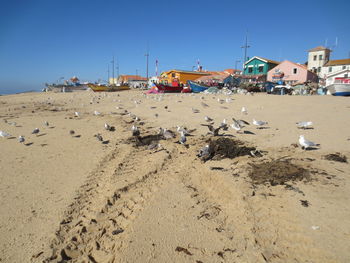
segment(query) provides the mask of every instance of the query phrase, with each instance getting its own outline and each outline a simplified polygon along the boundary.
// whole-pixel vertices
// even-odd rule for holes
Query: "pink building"
[[[276,82],[280,80],[284,81],[286,84],[290,84],[303,83],[309,81],[314,82],[318,82],[318,75],[308,70],[306,66],[286,60],[285,60],[269,71],[268,72],[267,77],[267,81]]]

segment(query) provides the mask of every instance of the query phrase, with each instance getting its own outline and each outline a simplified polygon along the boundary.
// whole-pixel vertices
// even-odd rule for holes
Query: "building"
[[[235,75],[241,75],[242,73],[242,71],[238,69],[226,69],[222,72],[230,73],[228,74]]]
[[[293,84],[309,82],[316,82],[318,81],[318,77],[316,73],[309,71],[305,65],[303,65],[286,60],[285,60],[278,65],[272,69],[268,71],[267,77],[267,81],[274,82],[282,81],[286,83],[287,84]]]
[[[269,70],[270,70],[279,64],[279,62],[260,57],[256,56],[255,56],[250,59],[244,63],[244,72],[242,77],[242,81],[247,82],[262,82],[266,81],[267,74]]]
[[[332,75],[337,74],[344,71],[345,73],[343,74],[346,74],[346,70],[349,70],[350,68],[350,59],[342,59],[338,60],[330,60],[323,66],[321,70],[321,74],[322,78],[327,79],[329,75]]]
[[[195,71],[175,70],[171,70],[166,72],[161,73],[160,80],[161,83],[174,86],[182,85],[186,85],[187,81],[189,80],[193,80],[198,79],[198,78],[203,76],[210,75],[210,73],[206,72]]]
[[[328,62],[330,58],[330,54],[331,50],[327,48],[322,46],[319,46],[312,49],[308,50],[308,56],[307,69],[313,72],[318,74],[319,78],[323,74],[321,73],[322,69],[322,67]]]
[[[214,72],[210,75],[203,76],[195,80],[196,82],[203,83],[210,86],[213,86],[229,84],[236,85],[238,84],[238,80],[236,78],[235,79],[233,74],[231,74],[225,70],[226,71],[218,72]]]

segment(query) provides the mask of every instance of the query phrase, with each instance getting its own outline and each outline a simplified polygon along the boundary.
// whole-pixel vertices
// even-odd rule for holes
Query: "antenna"
[[[115,84],[114,77],[114,61],[115,63],[114,59],[114,55],[111,64],[112,62],[112,80],[113,78],[112,83]]]
[[[146,70],[147,84],[148,82],[148,67],[149,53],[149,47],[147,43],[147,53],[145,54],[146,58]]]
[[[327,49],[328,43],[328,38],[326,38],[325,41],[325,46]]]

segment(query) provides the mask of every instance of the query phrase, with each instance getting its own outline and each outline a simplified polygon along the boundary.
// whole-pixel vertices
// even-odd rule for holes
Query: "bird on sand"
[[[48,127],[49,125],[48,121],[46,121],[45,120],[44,125]]]
[[[241,126],[238,122],[234,121],[230,126],[235,130],[238,132],[240,131],[242,127]]]
[[[105,123],[104,126],[105,130],[110,131],[111,130],[111,126],[109,124]]]
[[[211,153],[210,152],[210,148],[208,143],[206,146],[204,146],[201,150],[200,148],[198,155],[197,153],[197,157],[199,157],[203,160],[205,160],[209,159]]]
[[[183,131],[181,131],[180,134],[181,136],[179,142],[181,144],[185,144],[187,140],[185,135]]]
[[[311,147],[319,146],[320,145],[313,142],[306,139],[305,139],[304,135],[300,135],[299,138],[299,143],[303,150],[304,148],[305,150]]]
[[[39,128],[35,128],[32,132],[32,134],[38,134],[40,132]]]
[[[213,122],[213,119],[207,116],[204,117],[205,121],[209,122]]]
[[[175,133],[172,131],[165,128],[163,129],[164,128],[160,128],[159,134],[163,136],[166,139],[171,139],[176,137]]]
[[[140,131],[139,131],[138,127],[133,125],[131,129],[132,131],[132,136],[139,136],[140,135]]]
[[[101,113],[95,110],[94,113],[94,115],[99,116],[97,115],[101,115]]]
[[[75,131],[74,130],[70,130],[69,133],[69,134],[73,136],[75,133]]]
[[[80,115],[80,113],[78,112],[76,112],[74,113],[75,117],[79,117]]]
[[[249,114],[248,113],[246,108],[244,107],[241,108],[241,113],[245,115]]]
[[[199,113],[200,111],[198,109],[192,108],[192,112],[195,113]]]
[[[26,140],[25,139],[24,136],[19,136],[18,139],[19,142],[22,143]]]
[[[96,137],[98,141],[101,141],[102,143],[103,139],[101,135],[102,134],[97,133],[99,134],[94,135],[94,137]]]
[[[220,125],[218,128],[214,128],[212,125],[204,124],[200,124],[203,126],[207,126],[209,130],[209,134],[211,134],[215,136],[218,136],[219,134],[219,132],[222,127]]]
[[[9,137],[12,136],[8,133],[4,131],[0,131],[0,137],[5,137],[3,138],[7,137]]]
[[[258,121],[254,119],[253,120],[253,125],[259,126],[257,127],[260,128],[263,126],[267,125],[269,123],[265,121],[262,121],[258,120]]]
[[[298,128],[306,129],[311,128],[312,128],[313,124],[313,122],[309,121],[300,121],[302,122],[297,122],[296,124]]]

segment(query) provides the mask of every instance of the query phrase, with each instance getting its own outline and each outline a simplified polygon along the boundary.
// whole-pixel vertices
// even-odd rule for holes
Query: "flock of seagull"
[[[249,122],[242,119],[238,119],[232,118],[233,123],[229,124],[225,118],[218,127],[214,127],[214,119],[205,115],[204,119],[206,123],[201,126],[207,126],[209,131],[208,134],[215,136],[219,136],[220,130],[227,131],[230,127],[238,133],[240,133],[245,126],[250,125]],[[139,123],[141,119],[125,109],[124,114],[130,115],[133,119],[133,124],[131,128],[132,136],[140,136],[140,131],[137,125],[138,121]],[[306,139],[304,135],[299,135],[299,144],[303,150],[309,149],[320,145]],[[176,130],[180,137],[179,142],[181,144],[186,144],[187,140],[186,136],[191,135],[184,127],[177,126],[177,130]],[[167,139],[176,137],[176,134],[170,130],[166,129],[160,128],[159,134],[160,134]],[[308,129],[313,128],[313,123],[310,121],[302,121],[296,123],[297,127],[301,129]],[[267,128],[268,122],[260,120],[253,119],[252,124],[258,128],[256,129],[262,129]],[[218,98],[218,102],[221,104],[225,103],[229,103],[233,100],[227,97],[225,100]],[[115,131],[114,127],[106,123],[105,122],[104,128],[108,131]],[[8,138],[12,136],[5,131],[0,131],[0,137]],[[248,111],[246,107],[241,107],[241,115],[248,115]],[[21,143],[25,143],[25,136],[21,135],[17,139]],[[98,133],[94,136],[100,141],[103,141],[102,135]],[[31,133],[38,135],[40,131],[39,128],[35,128]],[[192,107],[192,113],[199,113],[201,111]],[[164,97],[160,96],[153,99],[160,102]],[[82,115],[78,112],[74,112],[74,117],[79,117]],[[137,108],[141,101],[134,100],[135,105]],[[201,104],[206,109],[209,105],[202,101]],[[92,114],[98,116],[102,114],[96,110]],[[44,125],[48,127],[49,123],[45,120]],[[71,130],[70,133],[72,136],[75,132]],[[122,109],[122,107],[117,106],[116,109]],[[244,133],[250,133],[252,132],[244,131]],[[157,112],[154,117],[158,117]],[[205,99],[202,95],[200,98]],[[167,105],[164,109],[168,109]]]

